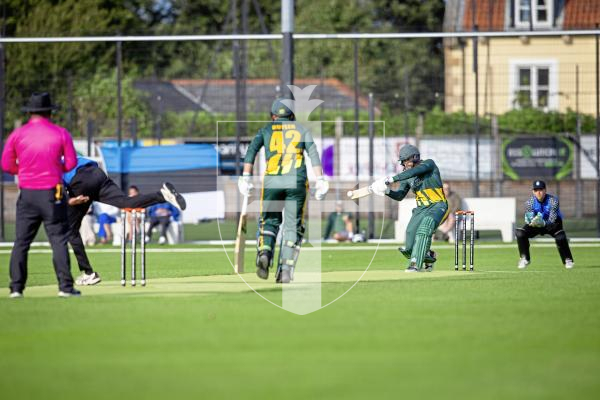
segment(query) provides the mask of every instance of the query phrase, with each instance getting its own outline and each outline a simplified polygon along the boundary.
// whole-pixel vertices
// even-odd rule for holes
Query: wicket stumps
[[[467,229],[467,219],[470,219],[470,243],[469,266],[470,271],[474,271],[474,242],[475,236],[474,221],[475,215],[474,211],[457,211],[455,214],[455,225],[454,229],[455,237],[455,270],[459,271],[459,241],[462,240],[462,270],[466,272],[466,260],[467,258],[466,251],[467,239],[466,241]],[[462,226],[462,233],[461,230],[461,224]]]
[[[130,213],[132,222],[131,227],[131,286],[136,286],[136,262],[137,256],[136,252],[137,238],[137,217],[140,216],[140,225],[141,229],[140,236],[140,243],[141,257],[140,261],[141,265],[141,280],[140,282],[142,286],[146,286],[146,271],[145,248],[146,241],[145,224],[145,209],[122,209],[121,212],[122,227],[121,244],[121,285],[126,286],[126,267],[127,228],[127,214]]]

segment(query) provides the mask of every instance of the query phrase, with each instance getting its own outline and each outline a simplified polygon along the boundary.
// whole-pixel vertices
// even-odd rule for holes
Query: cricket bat
[[[357,188],[355,189],[347,192],[347,196],[352,200],[354,200],[358,205],[358,199],[371,195],[373,192],[371,186],[365,186],[367,187]]]
[[[235,260],[234,269],[235,267],[235,272],[239,274],[244,272],[244,258],[246,235],[247,229],[246,224],[247,220],[247,216],[248,196],[244,196],[242,205],[242,209],[240,214],[240,218],[237,231],[234,254]]]

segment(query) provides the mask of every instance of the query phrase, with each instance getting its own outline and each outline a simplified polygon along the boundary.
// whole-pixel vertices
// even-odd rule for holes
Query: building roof
[[[194,79],[178,79],[169,81],[147,80],[136,81],[134,85],[137,89],[147,92],[151,108],[156,112],[171,111],[180,112],[200,109],[212,113],[236,113],[236,81],[232,79],[214,79],[210,80]],[[345,111],[354,109],[354,90],[337,79],[306,78],[308,79],[296,79],[294,84],[301,87],[312,85],[317,85],[311,96],[312,99],[319,99],[325,102],[320,106],[327,110],[334,110]],[[276,79],[247,79],[246,84],[247,112],[252,113],[267,113],[270,109],[273,100],[281,96],[280,80]],[[365,111],[368,106],[368,100],[362,95],[359,99],[359,107]]]
[[[563,29],[586,29],[595,28],[600,22],[600,0],[566,0],[564,7],[564,18]]]
[[[472,31],[473,9],[475,7],[475,23],[480,31],[511,31],[529,29],[515,26],[514,14],[520,0],[447,0],[444,22],[444,30],[453,32]],[[600,0],[547,0],[553,5],[552,9],[551,24],[543,28],[534,27],[535,30],[564,30],[593,29],[600,21]]]
[[[196,108],[196,103],[192,100],[182,95],[172,83],[168,81],[162,81],[154,79],[152,80],[138,80],[134,82],[133,87],[146,93],[146,96],[152,110],[160,113],[170,111],[192,110]]]

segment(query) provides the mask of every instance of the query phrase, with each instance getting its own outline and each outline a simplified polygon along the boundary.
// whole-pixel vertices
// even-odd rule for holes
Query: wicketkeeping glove
[[[534,212],[526,212],[525,215],[524,220],[525,218],[525,223],[529,225],[533,219],[535,215]]]
[[[530,226],[538,228],[544,227],[545,226],[545,222],[541,213],[538,213],[532,220],[530,224]]]
[[[252,192],[253,192],[254,186],[252,182],[251,177],[249,174],[244,174],[243,176],[239,177],[238,182],[238,188],[241,194],[245,196],[251,196]]]
[[[315,199],[318,200],[322,200],[325,196],[329,190],[329,183],[325,179],[323,176],[321,176],[317,178],[315,194]]]

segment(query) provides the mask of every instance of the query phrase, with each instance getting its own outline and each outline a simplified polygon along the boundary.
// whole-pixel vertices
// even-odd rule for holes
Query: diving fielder
[[[377,180],[372,185],[373,192],[381,196],[386,195],[395,200],[402,201],[411,188],[416,196],[417,207],[413,211],[411,219],[407,227],[405,248],[399,248],[400,252],[410,261],[405,272],[420,272],[425,261],[425,271],[432,271],[436,258],[436,253],[430,250],[432,236],[436,229],[446,218],[448,214],[448,205],[442,187],[443,185],[439,170],[434,161],[430,159],[421,160],[419,151],[415,146],[407,144],[400,149],[399,162],[404,168],[403,172],[392,177],[388,177]],[[392,190],[391,185],[399,181],[399,186],[398,190]]]
[[[278,232],[282,223],[282,210],[284,210],[283,231],[276,276],[276,281],[280,283],[289,283],[293,278],[293,270],[297,261],[305,230],[304,215],[307,200],[308,182],[304,154],[306,152],[311,161],[314,173],[317,177],[315,199],[322,200],[330,187],[323,177],[320,158],[311,133],[299,123],[295,122],[294,113],[278,98],[271,106],[271,122],[260,129],[250,144],[244,160],[243,174],[238,181],[239,190],[245,196],[250,195],[254,187],[251,181],[251,176],[255,159],[261,147],[265,147],[266,167],[260,201],[260,212],[257,235],[256,275],[267,280],[274,254]]]

